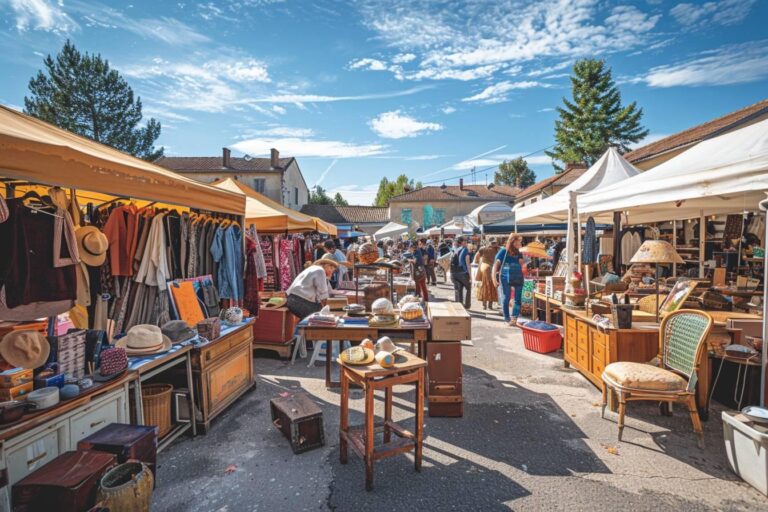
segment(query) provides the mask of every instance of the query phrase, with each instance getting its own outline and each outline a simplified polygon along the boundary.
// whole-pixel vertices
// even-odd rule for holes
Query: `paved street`
[[[541,355],[524,350],[519,330],[504,326],[499,315],[473,311],[473,340],[464,347],[465,416],[461,418],[426,418],[423,472],[415,473],[410,456],[393,457],[376,463],[373,493],[364,491],[364,465],[351,451],[349,465],[338,463],[339,392],[325,390],[321,364],[310,370],[302,359],[295,366],[267,357],[256,358],[257,386],[215,421],[209,435],[179,441],[160,455],[153,511],[272,511],[333,510],[341,511],[476,510],[768,510],[768,500],[731,473],[724,453],[719,410],[714,410],[705,426],[706,450],[698,450],[687,413],[677,409],[674,417],[660,417],[654,404],[630,403],[623,443],[616,443],[617,429],[613,413],[601,420],[598,391],[575,371],[563,368],[561,354]],[[294,456],[286,439],[270,425],[269,398],[301,388],[309,392],[323,409],[327,443],[324,448]],[[413,391],[404,387],[395,396],[396,416],[407,420],[413,416]],[[354,395],[352,424],[362,423],[362,402],[360,393]],[[447,285],[437,285],[436,296],[446,298],[453,295]],[[383,408],[383,397],[376,403]]]

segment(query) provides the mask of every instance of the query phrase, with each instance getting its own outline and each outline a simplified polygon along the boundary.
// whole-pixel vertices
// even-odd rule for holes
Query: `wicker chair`
[[[698,364],[713,322],[712,318],[706,313],[698,310],[679,310],[665,317],[660,326],[660,342],[659,367],[643,363],[619,362],[609,364],[603,371],[602,415],[603,418],[607,402],[608,392],[617,393],[619,402],[618,441],[622,440],[626,402],[631,401],[660,401],[664,407],[661,412],[669,412],[669,404],[680,403],[687,405],[700,448],[703,448],[703,431],[697,408],[695,390],[697,379]]]
[[[660,307],[667,295],[663,294],[656,295],[656,293],[640,298],[637,302],[640,311],[652,314],[656,314],[656,310],[657,306]]]

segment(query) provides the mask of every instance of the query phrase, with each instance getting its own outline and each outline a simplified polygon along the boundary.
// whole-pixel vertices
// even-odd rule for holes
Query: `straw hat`
[[[85,226],[77,229],[75,233],[77,240],[80,257],[83,262],[90,266],[100,266],[105,262],[108,246],[108,241],[106,236],[97,228],[93,226]]]
[[[171,349],[172,345],[171,339],[162,333],[160,327],[154,325],[144,324],[133,326],[128,332],[127,335],[116,342],[115,347],[124,348],[129,356],[151,355],[166,352]]]
[[[355,346],[341,352],[339,358],[340,362],[352,365],[367,365],[373,362],[375,357],[373,350],[359,346]]]
[[[544,244],[538,241],[533,241],[520,249],[520,252],[529,256],[539,258],[547,258],[551,257],[547,254]]]
[[[313,265],[326,266],[333,266],[334,268],[338,268],[339,264],[336,260],[332,259],[332,256],[328,255],[327,255],[313,262]],[[325,257],[328,256],[330,257]]]
[[[53,187],[48,190],[48,194],[51,199],[51,202],[60,209],[68,211],[70,206],[70,202],[69,198],[64,190],[58,187]]]
[[[50,351],[50,346],[46,338],[41,332],[33,330],[20,330],[13,331],[5,335],[0,342],[0,356],[8,363],[15,367],[33,369],[43,365],[47,361]]]

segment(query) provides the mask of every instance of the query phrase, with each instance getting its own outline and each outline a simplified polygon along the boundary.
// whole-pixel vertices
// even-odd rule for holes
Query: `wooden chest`
[[[13,512],[55,511],[60,512],[78,512],[89,509],[94,506],[99,481],[106,471],[116,464],[116,455],[93,451],[71,451],[61,455],[15,484],[12,491]]]
[[[461,342],[428,342],[427,347],[428,406],[429,416],[436,417],[442,416],[459,417],[463,415],[463,376]]]
[[[258,317],[253,325],[253,340],[262,343],[268,343],[283,344],[291,340],[294,336],[294,332],[299,319],[289,311],[286,307],[272,308],[265,307],[260,310]]]
[[[293,452],[298,454],[324,445],[324,434],[322,412],[317,404],[311,400],[307,394],[299,392],[285,397],[274,398],[270,402],[271,417],[275,427],[290,441]]]
[[[389,286],[387,283],[379,282],[374,282],[363,287],[363,303],[365,306],[367,311],[371,311],[371,306],[374,301],[380,298],[385,298],[390,299],[391,295],[391,291]]]
[[[252,346],[253,338],[251,324],[246,324],[208,344],[192,348],[192,356],[193,376],[195,384],[196,399],[201,413],[199,428],[206,432],[210,426],[210,421],[224,410],[239,397],[254,385]]]
[[[471,317],[462,304],[454,302],[430,302],[428,305],[428,316],[432,326],[432,334],[430,339],[434,341],[458,341],[471,339]]]
[[[144,462],[156,475],[157,439],[158,435],[156,426],[135,425],[116,423],[110,423],[99,431],[79,441],[77,446],[78,450],[89,450],[110,453],[116,455],[118,463],[123,463],[130,459]]]

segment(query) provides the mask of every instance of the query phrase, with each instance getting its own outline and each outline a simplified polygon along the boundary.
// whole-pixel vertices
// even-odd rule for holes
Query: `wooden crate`
[[[451,302],[430,302],[428,305],[428,316],[432,325],[431,334],[431,340],[436,341],[450,341],[471,340],[471,317],[462,304]]]
[[[310,399],[306,393],[299,392],[285,397],[274,398],[270,402],[271,417],[274,425],[290,442],[293,452],[297,454],[325,445],[322,412],[318,405]]]

